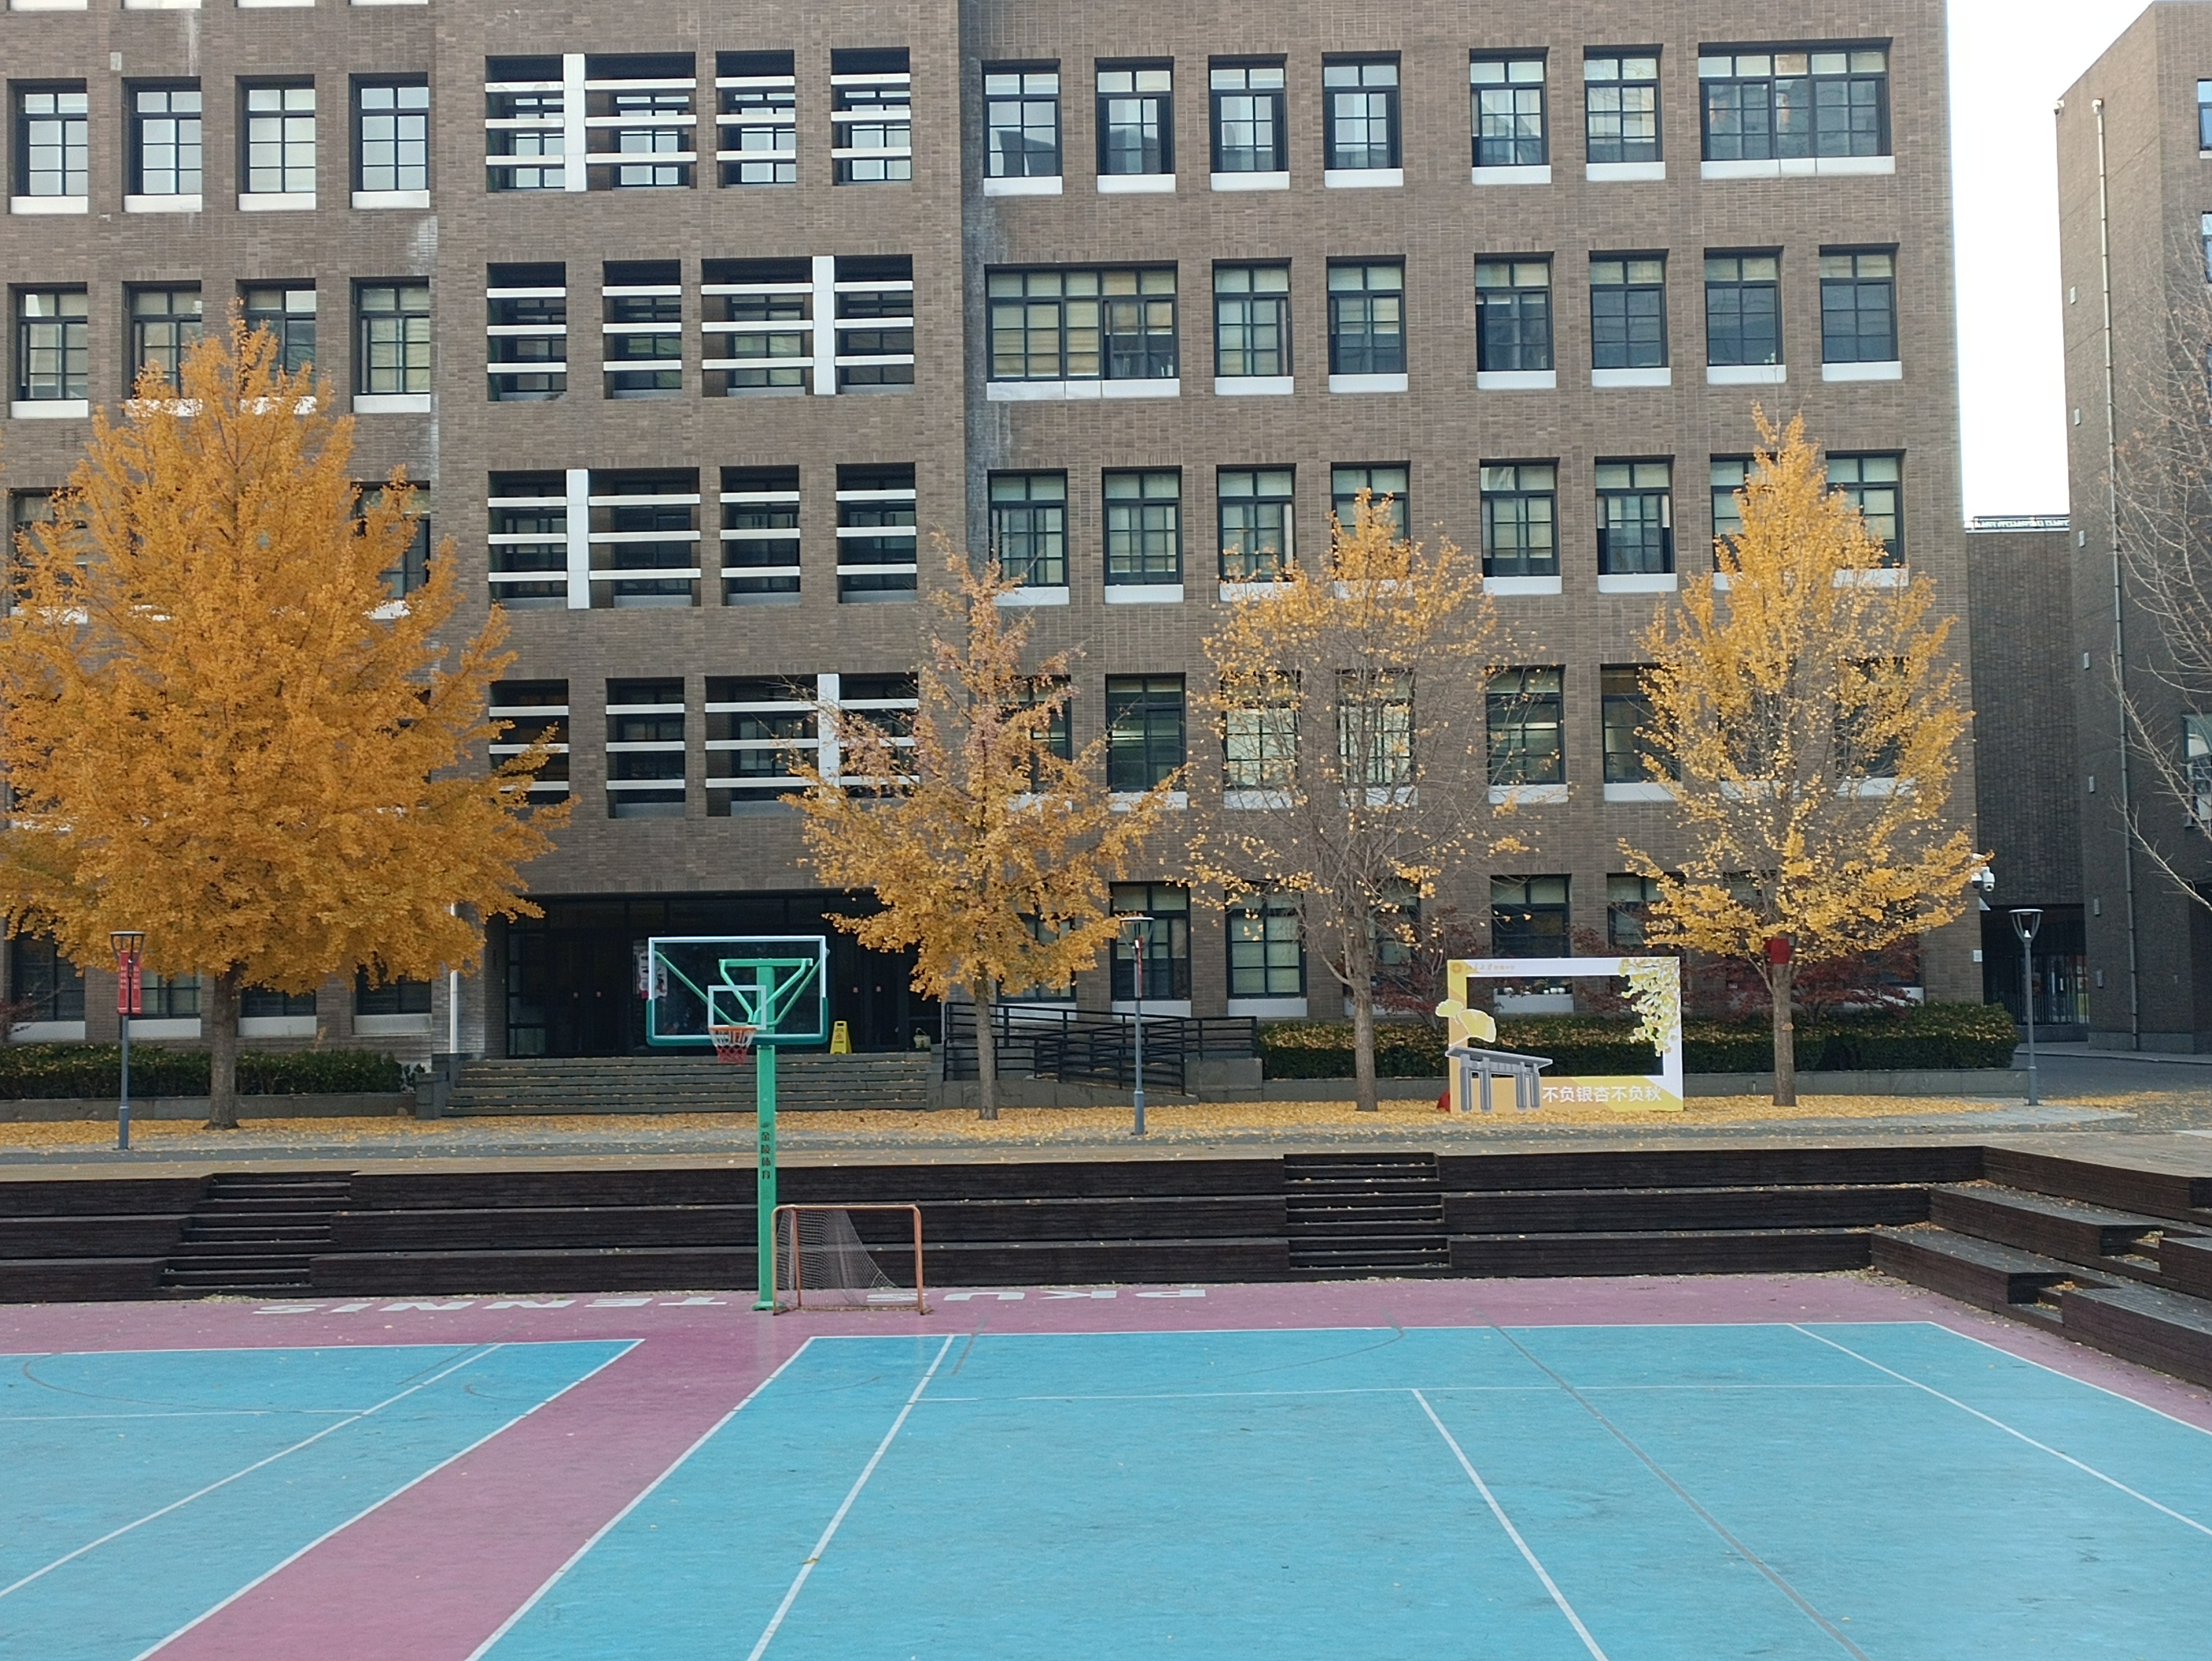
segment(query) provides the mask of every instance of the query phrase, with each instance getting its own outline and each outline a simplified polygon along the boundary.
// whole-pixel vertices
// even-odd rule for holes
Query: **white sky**
[[[2063,513],[2068,508],[2053,103],[2142,9],[2147,0],[1949,0],[1965,508],[1967,514]]]

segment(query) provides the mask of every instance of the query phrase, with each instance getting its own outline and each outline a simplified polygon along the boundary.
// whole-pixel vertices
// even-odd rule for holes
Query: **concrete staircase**
[[[181,1238],[171,1250],[161,1275],[161,1288],[174,1296],[264,1295],[310,1288],[312,1257],[330,1250],[332,1219],[348,1202],[351,1178],[279,1171],[268,1173],[216,1174],[185,1219]]]
[[[463,1064],[443,1110],[450,1116],[531,1114],[630,1114],[752,1111],[755,1106],[753,1064],[720,1065],[705,1055],[476,1061]],[[796,1053],[778,1056],[778,1111],[842,1109],[920,1110],[929,1104],[933,1057],[924,1052],[846,1056]]]
[[[1432,1152],[1285,1156],[1283,1175],[1290,1269],[1297,1279],[1420,1276],[1449,1274],[1451,1261],[1445,1231],[1444,1197],[1437,1157]]]

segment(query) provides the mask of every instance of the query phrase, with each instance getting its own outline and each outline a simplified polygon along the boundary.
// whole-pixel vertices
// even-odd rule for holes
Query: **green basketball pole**
[[[764,964],[757,970],[763,1030],[756,1035],[757,1181],[758,1296],[756,1310],[773,1311],[775,1299],[775,1213],[777,1196],[775,1125],[776,1048],[765,1027],[773,1023],[772,987],[774,970]]]

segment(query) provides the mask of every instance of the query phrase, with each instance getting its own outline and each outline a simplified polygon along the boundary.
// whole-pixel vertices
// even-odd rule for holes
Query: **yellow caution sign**
[[[849,1055],[853,1053],[848,1023],[842,1020],[834,1022],[829,1052],[833,1055]]]

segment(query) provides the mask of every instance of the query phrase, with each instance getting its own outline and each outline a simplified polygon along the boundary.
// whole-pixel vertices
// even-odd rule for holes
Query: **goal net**
[[[777,1312],[799,1309],[823,1310],[907,1309],[927,1314],[923,1277],[921,1225],[920,1207],[902,1203],[849,1206],[784,1205],[775,1210],[775,1306]],[[863,1242],[855,1214],[868,1216],[874,1245]]]

